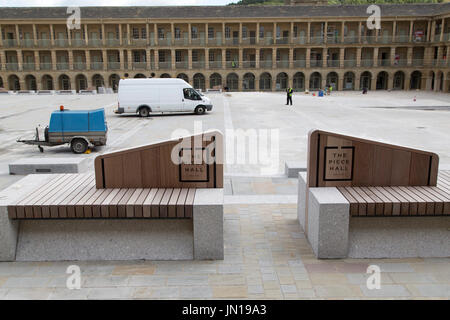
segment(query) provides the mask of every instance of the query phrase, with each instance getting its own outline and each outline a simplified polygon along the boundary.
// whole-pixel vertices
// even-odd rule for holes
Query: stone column
[[[88,50],[85,51],[86,65],[86,70],[90,70],[91,68],[91,66],[90,51]]]
[[[370,90],[375,91],[376,89],[376,85],[377,75],[373,73],[372,76],[371,81]]]
[[[361,62],[362,48],[360,47],[357,48],[356,59],[356,66],[357,68],[361,67]]]
[[[339,65],[340,68],[344,68],[345,56],[345,48],[340,48],[340,56],[339,54],[340,58]],[[339,81],[340,84],[343,81]]]
[[[392,29],[392,38],[391,42],[395,42],[396,40],[396,22],[394,19]]]
[[[441,29],[440,40],[438,41],[443,42],[444,38],[444,32],[445,20],[446,19],[442,18],[441,27]]]
[[[147,70],[151,70],[152,69],[151,64],[151,49],[146,49],[146,66]]]
[[[361,37],[362,27],[362,23],[363,22],[359,21],[358,28],[358,43],[361,43],[362,41]]]
[[[270,91],[276,91],[276,76],[275,74],[272,78],[272,82],[271,87],[272,90]]]
[[[427,31],[426,38],[427,42],[429,42],[431,38],[431,21],[428,21],[427,26]]]
[[[102,38],[102,45],[105,46],[106,46],[106,40],[105,27],[104,23],[101,24]]]
[[[292,69],[294,68],[294,64],[293,57],[294,50],[295,49],[291,48],[289,50],[289,68]],[[288,78],[291,79],[291,78],[292,77]]]
[[[148,23],[146,23],[146,40],[147,46],[150,46],[150,27]]]
[[[155,45],[158,45],[159,41],[158,32],[157,24],[155,22],[154,27],[154,37]],[[155,61],[155,67],[159,68],[158,67],[158,61]]]
[[[327,48],[323,48],[322,51],[322,65],[325,69],[327,66],[328,54],[328,50]]]
[[[103,70],[108,70],[108,63],[107,54],[107,50],[102,50],[103,67]]]
[[[328,22],[326,21],[324,22],[323,37],[323,43],[327,44],[327,32]]]
[[[411,74],[410,72],[406,72],[405,74],[404,85],[404,90],[409,91],[410,89],[410,74]]]
[[[171,23],[171,36],[172,34],[171,40],[171,44],[174,45],[175,43],[175,30],[174,23]]]
[[[158,50],[154,50],[155,60],[155,70],[159,70],[159,52]]]
[[[276,44],[277,43],[276,38],[277,40],[277,27],[276,29],[277,24],[275,21],[273,24],[273,44]]]
[[[36,47],[38,44],[38,38],[36,26],[37,25],[33,24],[33,42]],[[0,47],[2,44],[0,39],[0,41]],[[1,33],[1,27],[0,29],[0,35]]]
[[[239,40],[238,38],[239,44],[242,44],[242,22],[240,22],[239,25]]]
[[[277,49],[276,48],[272,48],[272,69],[275,69],[276,67],[277,60],[276,57],[277,53]]]
[[[209,70],[209,49],[207,48],[205,48],[205,69],[208,70]],[[208,80],[209,82],[209,77]]]
[[[134,70],[133,64],[132,51],[133,50],[128,50],[127,53],[127,59],[128,69],[130,70]]]
[[[408,47],[407,50],[407,66],[411,66],[412,65],[413,53],[413,49],[412,47]]]
[[[308,22],[307,27],[307,42],[309,45],[311,41],[309,40],[311,40],[310,37],[311,24],[312,23]]]
[[[35,50],[37,51],[34,51],[35,70],[38,71],[40,71],[40,62],[39,51]],[[69,51],[69,63],[70,61],[70,52],[72,51]],[[3,59],[2,60],[3,62]]]
[[[68,56],[69,70],[71,70],[72,72],[73,68],[73,52],[72,50],[68,50]]]
[[[308,48],[306,50],[306,63],[305,67],[308,68],[310,68],[310,62],[311,54],[311,50],[312,49]]]
[[[21,42],[19,30],[19,26],[17,23],[15,26],[16,36],[17,46],[19,46],[20,48]],[[52,25],[50,25],[51,31],[52,33]],[[53,42],[53,37],[52,40]],[[53,43],[52,44],[53,46]]]
[[[411,20],[410,22],[409,35],[409,42],[411,43],[413,39],[414,22],[414,20]]]
[[[176,58],[175,49],[171,49],[171,69],[174,70],[176,69]]]
[[[260,67],[260,50],[261,49],[257,48],[255,50],[255,65],[256,69],[259,69]]]
[[[67,28],[67,32],[68,46],[71,47],[72,45],[72,32],[70,28],[68,26]]]
[[[2,27],[0,24],[0,47],[3,47],[3,42],[2,31]],[[34,31],[35,29],[35,25],[33,25]],[[34,37],[35,39],[37,38],[35,37]],[[35,44],[36,46],[36,41]]]
[[[225,69],[226,67],[226,49],[222,49],[222,69]]]
[[[56,52],[55,50],[51,50],[51,56],[52,66],[52,70],[55,71],[57,70],[57,59]]]
[[[131,43],[131,39],[130,28],[130,24],[127,24],[127,38],[125,43],[127,44],[125,45],[130,45]]]
[[[243,67],[243,61],[244,63],[243,54],[243,49],[241,48],[239,48],[239,55],[238,68],[242,69]]]
[[[379,48],[377,47],[375,47],[373,53],[373,67],[377,67],[378,65],[378,58]]]
[[[122,46],[123,44],[123,37],[122,30],[122,26],[123,25],[119,24],[119,45]]]
[[[305,81],[304,79],[305,83],[304,85],[305,87],[305,91],[309,91],[310,83],[310,73],[308,72],[306,73],[305,74]]]
[[[188,69],[191,70],[192,68],[192,49],[188,49]]]
[[[355,85],[354,89],[356,90],[360,90],[361,84],[360,79],[361,81],[361,75],[359,74],[355,74]]]
[[[260,24],[261,23],[257,22],[256,27],[256,44],[260,45],[259,44],[260,34]]]
[[[205,44],[208,45],[209,41],[209,26],[207,22],[205,25]],[[208,77],[208,81],[209,83],[209,79]],[[209,59],[208,60],[209,62]]]
[[[225,22],[223,22],[222,25],[222,43],[224,46],[226,42],[225,31]]]
[[[87,47],[89,43],[89,39],[88,28],[87,24],[84,25],[85,35],[85,43]]]
[[[3,51],[0,51],[0,55],[1,67],[2,70],[6,70],[6,56],[5,51],[1,50]],[[4,85],[6,88],[6,83],[4,79]]]
[[[430,37],[431,35],[430,41],[433,42],[435,41],[435,35],[436,21],[433,21],[432,24],[431,29],[431,33]]]
[[[124,64],[124,50],[120,49],[119,50],[119,56],[120,70],[124,70],[125,69]]]
[[[344,43],[345,41],[345,23],[346,22],[342,21],[341,26],[341,43]]]
[[[290,24],[289,42],[289,44],[293,44],[293,38],[294,28],[294,24],[292,21]]]
[[[188,44],[191,45],[192,43],[192,28],[191,23],[188,23]]]
[[[394,63],[395,59],[396,49],[395,47],[391,47],[390,50],[390,66],[394,66],[395,65]]]

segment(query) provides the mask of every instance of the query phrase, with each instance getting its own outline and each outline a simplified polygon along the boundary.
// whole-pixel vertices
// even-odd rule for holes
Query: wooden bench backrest
[[[212,131],[192,136],[109,153],[98,156],[95,160],[95,176],[97,188],[223,188],[223,135],[218,131]],[[173,162],[171,156],[172,152],[176,152],[180,159],[184,152],[189,152],[193,155],[197,149],[197,155],[212,154],[214,161],[207,164],[202,157],[192,164],[177,164]]]
[[[439,159],[437,155],[433,153],[348,136],[317,130],[309,132],[308,146],[307,181],[308,187],[374,186],[436,186],[438,173],[438,165]]]

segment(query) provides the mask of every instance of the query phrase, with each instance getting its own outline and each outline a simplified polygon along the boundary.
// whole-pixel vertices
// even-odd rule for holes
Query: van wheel
[[[196,106],[195,112],[197,115],[201,115],[205,113],[206,110],[204,106],[198,106],[197,108]]]
[[[73,139],[71,143],[71,148],[72,152],[76,154],[80,154],[85,153],[88,147],[88,143],[83,139]]]
[[[139,116],[142,117],[148,117],[149,115],[149,109],[145,107],[143,107],[139,109]]]

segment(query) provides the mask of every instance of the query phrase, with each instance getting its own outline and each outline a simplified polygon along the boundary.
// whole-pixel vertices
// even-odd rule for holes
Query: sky
[[[38,6],[46,7],[47,6],[167,6],[174,5],[172,6],[189,5],[225,5],[231,2],[236,2],[233,0],[0,0],[0,7]]]

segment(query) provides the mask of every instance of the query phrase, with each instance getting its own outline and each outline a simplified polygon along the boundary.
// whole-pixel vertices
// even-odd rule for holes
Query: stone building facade
[[[120,78],[159,77],[182,77],[197,88],[227,87],[236,91],[276,91],[291,86],[297,91],[320,89],[329,84],[337,90],[359,90],[364,87],[373,90],[397,89],[402,90],[420,89],[450,92],[450,3],[439,4],[381,5],[381,29],[371,29],[368,22],[367,6],[359,5],[338,6],[324,5],[247,6],[156,7],[81,7],[81,25],[67,25],[67,19],[73,14],[65,8],[3,8],[0,12],[0,86],[8,90],[80,90],[90,87],[116,87]]]

